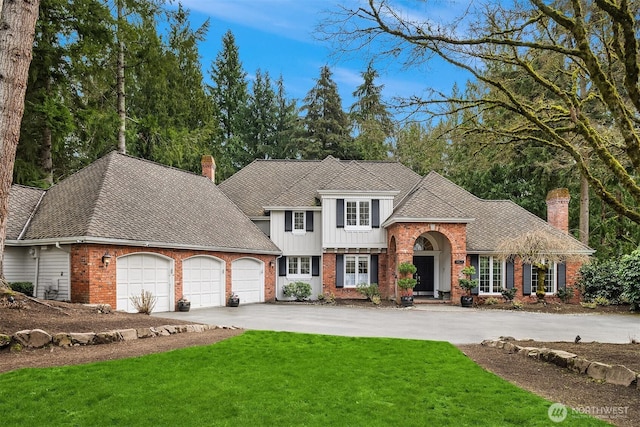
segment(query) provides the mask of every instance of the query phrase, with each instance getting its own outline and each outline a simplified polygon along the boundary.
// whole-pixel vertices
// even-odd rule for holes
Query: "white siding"
[[[40,298],[60,300],[71,300],[70,289],[70,254],[66,251],[70,248],[64,245],[61,250],[53,246],[47,246],[46,249],[40,247],[39,254],[38,279],[36,294],[37,293],[36,297]]]
[[[291,232],[285,232],[285,215],[284,211],[271,211],[271,239],[283,252],[284,256],[293,255],[300,255],[309,256],[322,254],[322,215],[320,211],[314,211],[314,231],[299,234]]]
[[[348,231],[343,228],[337,228],[336,224],[336,201],[338,198],[349,199],[349,196],[341,197],[332,197],[323,196],[322,201],[323,210],[322,227],[323,233],[322,246],[326,248],[386,248],[386,231],[382,227],[364,231]],[[393,198],[389,197],[385,198],[372,196],[371,199],[379,199],[380,217],[380,225],[393,213]]]
[[[322,286],[322,280],[321,282],[322,275],[317,277],[313,277],[309,279],[299,279],[297,280],[289,279],[285,276],[277,277],[276,294],[276,298],[279,300],[286,301],[290,300],[292,301],[296,299],[292,297],[286,297],[283,292],[283,287],[289,283],[299,281],[306,282],[310,284],[312,289],[309,299],[313,300],[317,300],[318,295],[323,293]]]
[[[253,220],[254,224],[268,237],[270,237],[270,220],[268,219],[261,219],[259,220]]]
[[[36,262],[35,258],[31,256],[27,247],[17,247],[5,246],[3,264],[3,271],[5,278],[8,282],[29,282],[33,283],[35,278],[35,270]]]

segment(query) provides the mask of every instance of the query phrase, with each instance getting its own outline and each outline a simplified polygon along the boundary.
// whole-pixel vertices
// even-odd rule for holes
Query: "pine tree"
[[[336,84],[332,79],[332,74],[328,66],[322,66],[320,76],[316,81],[316,85],[310,90],[305,98],[302,110],[306,112],[303,122],[305,130],[303,144],[300,148],[303,159],[322,159],[329,155],[344,159],[358,159],[360,156],[350,135],[350,122],[348,116],[342,109],[342,102]]]
[[[354,124],[354,128],[357,133],[355,141],[362,157],[367,160],[381,160],[387,158],[391,147],[390,140],[394,132],[394,125],[392,117],[382,102],[382,85],[375,86],[375,80],[379,75],[370,62],[368,68],[362,73],[363,83],[352,93],[356,100],[351,107],[350,114]]]
[[[246,126],[247,106],[249,96],[248,91],[247,75],[239,58],[239,51],[232,32],[228,31],[222,38],[222,47],[211,67],[210,74],[214,84],[211,88],[211,94],[219,115],[219,124],[221,131],[221,140],[216,142],[223,154],[218,165],[221,173],[221,178],[227,177],[253,160],[248,153],[248,147],[245,139],[244,130]]]

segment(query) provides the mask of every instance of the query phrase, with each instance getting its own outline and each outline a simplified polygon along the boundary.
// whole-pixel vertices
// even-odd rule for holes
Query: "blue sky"
[[[323,65],[329,65],[343,101],[343,107],[347,110],[353,101],[351,94],[362,81],[360,73],[366,68],[367,59],[358,55],[347,58],[332,57],[332,51],[328,43],[314,39],[314,32],[319,22],[326,17],[327,11],[336,10],[339,4],[354,8],[363,0],[267,0],[181,0],[182,4],[191,11],[192,27],[197,28],[209,17],[210,25],[207,40],[199,47],[206,78],[212,62],[220,50],[222,37],[230,29],[234,34],[244,68],[250,79],[258,68],[275,79],[282,75],[288,96],[300,101],[313,86]],[[439,61],[432,61],[428,66],[404,71],[400,65],[392,63],[374,65],[380,74],[378,84],[384,84],[383,96],[387,99],[397,96],[406,96],[423,93],[427,87],[449,92],[456,80],[462,88],[467,77]],[[407,15],[417,19],[446,19],[448,15],[455,12],[459,0],[445,0],[429,2],[400,0]]]

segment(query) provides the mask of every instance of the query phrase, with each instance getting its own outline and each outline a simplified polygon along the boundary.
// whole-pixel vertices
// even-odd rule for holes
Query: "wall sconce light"
[[[107,268],[109,265],[111,261],[111,255],[107,252],[102,256],[101,260],[105,268]]]
[[[275,264],[274,265],[274,261],[270,261],[269,264],[270,267],[273,268]]]

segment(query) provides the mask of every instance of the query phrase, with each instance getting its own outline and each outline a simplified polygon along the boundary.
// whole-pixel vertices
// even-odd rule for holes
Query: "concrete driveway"
[[[189,312],[172,312],[154,313],[154,316],[217,325],[235,326],[248,329],[299,332],[348,336],[373,337],[390,337],[447,341],[455,344],[478,343],[485,339],[497,338],[501,336],[512,336],[518,339],[533,339],[543,341],[573,341],[576,335],[580,335],[583,342],[594,341],[616,343],[628,343],[631,338],[640,339],[640,316],[627,315],[600,315],[596,314],[566,315],[476,309],[439,305],[425,305],[407,309],[367,308],[320,305],[266,304],[246,304],[235,308],[227,307],[193,309]]]

